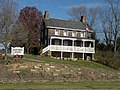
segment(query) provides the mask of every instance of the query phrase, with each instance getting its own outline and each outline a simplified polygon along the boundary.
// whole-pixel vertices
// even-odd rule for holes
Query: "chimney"
[[[48,11],[45,11],[44,16],[45,19],[49,19],[49,15]]]
[[[85,24],[86,22],[86,17],[85,16],[81,16],[81,20],[80,21]]]

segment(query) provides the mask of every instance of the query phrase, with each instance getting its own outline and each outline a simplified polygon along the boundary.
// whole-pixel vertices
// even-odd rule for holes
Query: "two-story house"
[[[83,59],[83,60],[90,59],[94,59],[95,47],[95,40],[91,39],[91,33],[93,32],[89,26],[87,25],[86,21],[86,17],[84,16],[82,16],[80,21],[65,20],[59,19],[49,18],[49,15],[47,10],[44,15],[45,23],[45,30],[44,30],[40,33],[42,34],[41,37],[42,44],[46,45],[45,46],[43,49],[42,53],[45,54],[55,57],[59,59],[78,59],[76,60]]]

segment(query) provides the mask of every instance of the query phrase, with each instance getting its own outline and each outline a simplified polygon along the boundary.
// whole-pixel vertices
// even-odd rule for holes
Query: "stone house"
[[[59,59],[72,59],[76,60],[83,59],[83,60],[90,59],[94,59],[95,47],[95,40],[91,38],[91,33],[93,33],[90,26],[86,23],[86,17],[84,16],[82,16],[80,21],[65,20],[52,18],[49,18],[49,14],[48,11],[45,11],[44,17],[45,23],[44,21],[45,27],[45,29],[41,31],[41,42],[44,46],[42,53],[45,54],[55,57]]]

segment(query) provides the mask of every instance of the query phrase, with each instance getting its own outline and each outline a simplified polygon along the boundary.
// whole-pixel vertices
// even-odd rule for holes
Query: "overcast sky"
[[[57,18],[66,19],[70,19],[70,17],[67,13],[67,10],[72,7],[76,7],[82,5],[84,5],[90,7],[99,6],[104,5],[104,1],[106,0],[18,0],[19,4],[19,8],[20,10],[24,8],[26,6],[36,6],[38,10],[39,9],[44,15],[44,11],[47,11],[45,10],[49,11],[49,14],[51,18]]]

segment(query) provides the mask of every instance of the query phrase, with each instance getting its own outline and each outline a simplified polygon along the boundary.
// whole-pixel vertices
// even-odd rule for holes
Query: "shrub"
[[[116,54],[110,51],[105,52],[101,51],[97,52],[97,58],[96,56],[97,61],[96,59],[97,62],[105,65],[116,69],[120,69],[120,53],[116,53]],[[98,55],[98,53],[99,53],[99,54]]]

